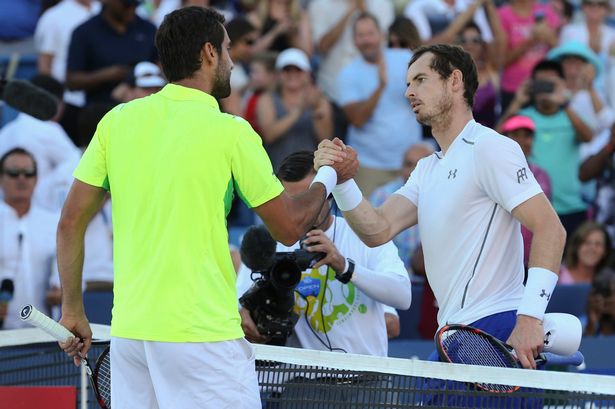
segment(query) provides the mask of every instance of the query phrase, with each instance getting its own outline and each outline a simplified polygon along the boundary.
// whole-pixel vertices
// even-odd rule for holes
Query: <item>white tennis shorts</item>
[[[130,409],[141,408],[164,409],[261,409],[261,404],[255,368],[254,348],[243,338],[221,342],[203,343],[179,343],[144,341],[112,337],[111,342],[111,408],[116,409]]]

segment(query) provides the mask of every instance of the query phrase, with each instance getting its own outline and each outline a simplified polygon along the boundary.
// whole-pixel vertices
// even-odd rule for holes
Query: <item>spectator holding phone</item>
[[[587,217],[587,206],[583,201],[581,195],[581,183],[578,176],[580,161],[579,142],[589,142],[592,138],[592,131],[572,109],[569,103],[570,93],[565,85],[562,65],[555,61],[543,60],[534,67],[531,80],[524,83],[519,89],[503,117],[504,120],[517,113],[531,118],[536,126],[533,150],[530,160],[545,170],[551,179],[552,187],[552,204],[560,218],[569,236]]]

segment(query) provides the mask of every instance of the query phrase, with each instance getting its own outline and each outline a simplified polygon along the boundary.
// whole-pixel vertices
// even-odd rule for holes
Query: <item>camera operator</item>
[[[371,249],[361,242],[342,217],[331,215],[331,201],[326,201],[313,229],[308,232],[301,245],[310,252],[320,252],[326,254],[313,267],[302,273],[301,280],[295,289],[295,311],[300,317],[286,345],[310,349],[326,350],[382,356],[387,356],[388,348],[387,333],[383,303],[399,309],[408,309],[411,301],[411,286],[407,272],[392,242]],[[307,190],[315,174],[313,167],[313,152],[303,151],[289,155],[282,163],[278,171],[278,177],[290,194],[297,195]],[[242,327],[247,339],[253,342],[264,342],[268,339],[259,333],[248,310],[241,306]],[[238,295],[244,294],[250,284],[248,267],[243,266],[238,277]],[[289,248],[277,243],[277,251],[291,251],[300,247],[299,242]]]
[[[570,92],[566,87],[562,68],[560,63],[556,61],[543,60],[534,67],[531,80],[523,84],[518,90],[513,101],[503,116],[502,122],[516,113],[531,118],[536,126],[532,155],[529,160],[546,171],[552,183],[552,204],[569,236],[586,219],[587,206],[582,199],[581,184],[578,175],[580,160],[579,142],[588,142],[592,140],[592,131],[574,111],[570,105]]]

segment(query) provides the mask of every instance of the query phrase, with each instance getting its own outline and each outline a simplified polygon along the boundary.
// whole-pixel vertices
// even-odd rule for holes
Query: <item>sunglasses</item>
[[[608,3],[604,1],[584,1],[583,0],[582,5],[589,6],[598,6],[607,7],[608,5]]]
[[[36,177],[37,173],[36,170],[28,169],[4,169],[3,173],[12,178],[17,178],[21,175],[22,175],[27,178],[31,178]]]
[[[460,38],[459,41],[460,44],[465,45],[470,44],[479,45],[483,43],[483,41],[481,37],[476,37],[472,38]]]

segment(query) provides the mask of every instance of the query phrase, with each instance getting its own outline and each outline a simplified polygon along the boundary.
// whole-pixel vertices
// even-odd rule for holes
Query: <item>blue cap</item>
[[[577,40],[570,40],[572,41],[567,41],[561,45],[552,49],[548,52],[547,57],[550,60],[558,60],[558,61],[567,56],[572,56],[581,58],[592,64],[595,68],[597,76],[599,74],[602,68],[602,63],[599,58],[588,46]]]

